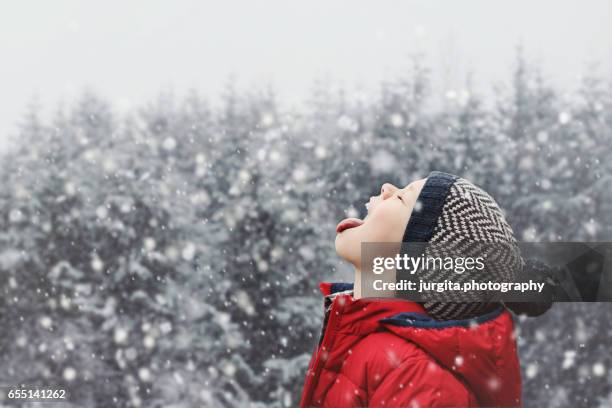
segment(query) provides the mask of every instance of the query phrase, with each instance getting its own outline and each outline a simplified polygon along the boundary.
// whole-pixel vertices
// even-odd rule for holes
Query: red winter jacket
[[[354,300],[349,292],[332,297],[335,292],[352,289],[352,284],[336,284],[322,283],[321,289],[329,303],[320,344],[312,357],[306,377],[300,407],[475,407],[520,407],[521,385],[520,370],[513,330],[512,316],[502,308],[474,319],[441,322],[430,319],[419,304],[405,300],[365,298]]]

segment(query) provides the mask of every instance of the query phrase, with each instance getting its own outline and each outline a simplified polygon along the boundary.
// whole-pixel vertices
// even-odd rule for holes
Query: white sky
[[[192,86],[216,98],[230,72],[237,74],[240,86],[271,79],[282,101],[295,102],[304,99],[314,78],[323,74],[341,81],[350,88],[358,84],[370,89],[384,77],[405,70],[407,54],[418,49],[427,51],[429,64],[434,68],[438,89],[461,88],[466,70],[475,71],[478,86],[485,95],[493,81],[508,80],[516,45],[522,40],[530,57],[540,63],[554,84],[570,87],[589,62],[602,62],[601,71],[612,77],[612,0],[426,0],[336,1],[324,0],[294,1],[284,0],[262,1],[116,1],[92,2],[59,0],[49,1],[22,0],[0,4],[0,146],[5,135],[15,133],[15,124],[34,95],[48,111],[61,101],[68,102],[85,87],[95,90],[124,109],[154,97],[162,90],[173,90],[180,95]]]

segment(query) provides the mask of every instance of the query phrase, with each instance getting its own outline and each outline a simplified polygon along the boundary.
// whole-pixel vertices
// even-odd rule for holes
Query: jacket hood
[[[386,330],[416,345],[438,362],[437,366],[432,363],[432,369],[442,368],[450,371],[475,394],[482,406],[517,406],[520,402],[514,397],[520,394],[520,377],[517,381],[516,374],[519,370],[512,316],[508,311],[501,307],[486,314],[473,318],[462,320],[438,321],[430,317],[419,303],[399,299],[385,298],[352,298],[353,283],[320,283],[320,289],[325,297],[339,304],[342,316],[339,329],[361,336],[373,331]]]

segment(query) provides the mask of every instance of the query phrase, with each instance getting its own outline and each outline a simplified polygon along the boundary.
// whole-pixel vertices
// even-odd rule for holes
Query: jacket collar
[[[345,292],[349,291],[352,293],[354,287],[354,283],[337,282],[333,283],[327,282],[322,282],[318,285],[323,296],[326,297],[341,292]]]
[[[331,308],[335,308],[335,312],[343,315],[339,328],[356,333],[370,332],[378,328],[381,320],[394,316],[401,313],[407,313],[420,315],[427,319],[427,314],[423,307],[418,303],[401,299],[391,298],[367,298],[353,299],[353,283],[334,283],[324,282],[319,284],[321,292],[325,299],[325,309],[329,311]]]

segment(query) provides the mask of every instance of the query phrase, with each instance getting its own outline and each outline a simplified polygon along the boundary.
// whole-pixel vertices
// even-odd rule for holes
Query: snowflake
[[[16,343],[18,347],[22,348],[26,346],[28,342],[27,338],[23,335],[18,337]]]
[[[204,165],[206,162],[206,158],[204,154],[200,153],[198,153],[195,158],[195,160],[198,165]]]
[[[528,228],[523,231],[523,239],[528,242],[532,242],[536,241],[537,237],[537,232],[534,226]]]
[[[501,384],[499,379],[495,377],[491,377],[487,382],[487,385],[491,390],[495,391],[500,389]]]
[[[22,212],[18,209],[14,209],[9,212],[9,220],[14,223],[20,222],[23,218]]]
[[[143,382],[147,382],[151,381],[152,377],[151,372],[148,368],[144,367],[143,367],[138,370],[138,376]]]
[[[529,364],[526,369],[526,374],[527,378],[533,378],[537,375],[538,371],[538,366],[535,364]]]
[[[322,159],[326,157],[327,157],[327,150],[322,146],[317,146],[315,149],[315,155],[318,159]]]
[[[231,349],[236,348],[242,344],[243,344],[240,337],[234,334],[227,334],[226,337],[226,343],[227,347]]]
[[[75,369],[71,367],[66,367],[63,371],[63,378],[67,381],[71,382],[72,381],[76,378],[77,373]]]
[[[600,377],[604,375],[605,373],[605,367],[603,363],[599,362],[598,362],[594,364],[592,368],[592,371],[595,376]]]
[[[560,124],[564,125],[569,123],[570,122],[572,118],[570,114],[567,112],[561,112],[558,116],[558,120]]]
[[[339,118],[337,123],[339,128],[346,131],[355,132],[359,129],[359,126],[357,122],[348,116],[344,115]]]
[[[212,395],[211,391],[207,389],[204,389],[200,391],[200,397],[203,401],[207,403],[212,404]]]
[[[395,350],[391,348],[390,348],[386,350],[386,357],[388,362],[391,366],[396,367],[400,365],[402,360],[400,358]]]
[[[74,343],[72,339],[72,338],[67,336],[63,339],[66,349],[72,351],[70,350],[74,350]]]
[[[392,126],[398,128],[404,125],[404,117],[399,113],[393,113],[392,115],[391,113],[389,120]]]
[[[15,187],[15,197],[21,199],[25,199],[30,198],[30,194],[28,190],[24,187],[20,185],[16,186]]]
[[[290,407],[293,405],[291,393],[287,392],[284,392],[283,399],[283,405],[286,407]]]
[[[239,174],[238,175],[239,179],[244,183],[246,183],[251,180],[251,176],[249,172],[245,170],[240,170]]]
[[[293,170],[292,177],[296,182],[302,182],[306,180],[307,178],[307,171],[305,167],[299,167]]]
[[[545,131],[540,131],[539,133],[538,131],[536,138],[538,142],[543,144],[547,142],[548,140],[548,133]]]
[[[196,168],[195,172],[196,176],[201,177],[203,177],[207,172],[206,167],[202,165],[197,165]]]
[[[152,251],[154,250],[156,246],[156,242],[154,238],[150,237],[148,237],[144,239],[144,247],[146,251]]]
[[[64,309],[66,310],[70,309],[72,303],[70,298],[69,298],[64,295],[62,295],[60,299],[60,306]]]
[[[264,260],[258,260],[257,263],[257,267],[259,271],[264,272],[268,271],[269,267],[268,263]]]
[[[95,254],[92,258],[91,265],[92,269],[98,272],[103,270],[104,264],[100,258],[96,255]]]
[[[181,385],[184,384],[184,380],[180,373],[175,371],[173,374],[173,376],[177,384]]]
[[[52,320],[51,318],[47,316],[44,316],[40,318],[39,322],[42,327],[46,329],[50,329],[52,325]]]
[[[315,260],[316,256],[316,255],[315,251],[311,248],[307,246],[301,246],[299,250],[298,251],[301,256],[304,260],[311,261]]]
[[[462,90],[459,95],[458,100],[459,105],[463,107],[465,107],[468,103],[470,101],[471,95],[469,91],[467,90]]]
[[[0,253],[0,268],[3,269],[9,270],[14,268],[18,265],[22,258],[21,252],[16,249],[7,249]],[[14,284],[10,283],[15,280],[12,276],[9,283],[14,289],[16,286],[16,280]]]
[[[270,161],[275,162],[279,162],[281,159],[281,154],[277,151],[275,150],[271,150],[269,156]]]
[[[116,165],[113,159],[109,158],[108,158],[104,160],[103,165],[103,169],[107,172],[111,172],[115,170],[116,169]]]
[[[67,182],[64,186],[64,190],[67,195],[71,196],[75,194],[76,192],[76,188],[74,184],[70,182]]]
[[[595,220],[594,219],[590,219],[587,223],[584,224],[584,228],[588,234],[592,236],[596,235],[599,228],[599,227]]]
[[[274,124],[275,120],[274,115],[270,113],[264,113],[261,118],[261,123],[266,127],[268,127]]]
[[[108,211],[106,207],[104,206],[98,206],[96,210],[96,216],[100,219],[105,219],[108,215]]]
[[[188,243],[183,249],[181,254],[182,258],[186,261],[192,261],[195,256],[196,252],[196,248],[194,244],[192,243]]]
[[[588,336],[588,331],[584,322],[581,318],[577,318],[576,321],[575,338],[577,342],[581,343],[585,343],[588,339],[589,335]]]
[[[222,370],[225,375],[230,377],[234,376],[237,370],[235,365],[232,363],[228,361],[224,363],[222,367]]]
[[[523,170],[527,170],[532,169],[534,165],[534,161],[532,157],[526,156],[524,157],[522,157],[519,161],[519,167]]]
[[[259,161],[264,161],[266,158],[266,150],[263,148],[262,148],[257,151],[256,156]]]
[[[255,314],[255,310],[251,300],[250,297],[247,292],[243,290],[239,290],[236,294],[236,302],[237,306],[243,310],[243,311],[249,315],[253,315]]]
[[[164,251],[166,256],[169,260],[173,261],[177,260],[179,256],[179,252],[177,248],[173,246],[168,246]]]
[[[359,212],[358,211],[355,207],[351,206],[346,211],[347,216],[350,218],[355,218],[359,216]]]
[[[171,332],[172,330],[172,325],[171,323],[166,321],[159,325],[161,331],[163,334],[167,334]]]
[[[127,340],[128,336],[128,331],[124,328],[119,327],[115,329],[114,334],[114,339],[115,343],[121,344],[125,342]]]
[[[143,345],[148,349],[152,349],[155,345],[155,338],[152,336],[148,335],[144,337],[143,341]]]
[[[172,137],[167,137],[163,142],[162,146],[165,150],[170,151],[174,150],[176,148],[177,144],[176,140]]]
[[[97,155],[97,151],[90,149],[84,152],[84,157],[86,161],[90,162],[95,163],[95,162]]]
[[[572,367],[574,365],[576,353],[574,350],[566,350],[564,354],[564,359],[562,365],[562,369],[568,369]]]
[[[373,155],[369,161],[369,165],[373,172],[378,173],[390,173],[398,167],[397,161],[393,155],[389,152],[385,150],[380,150]]]
[[[413,211],[418,212],[420,212],[422,210],[423,206],[423,204],[421,200],[417,200],[415,203],[413,210]]]
[[[284,252],[282,248],[277,246],[270,251],[270,255],[272,259],[277,260],[281,258],[283,256]]]

